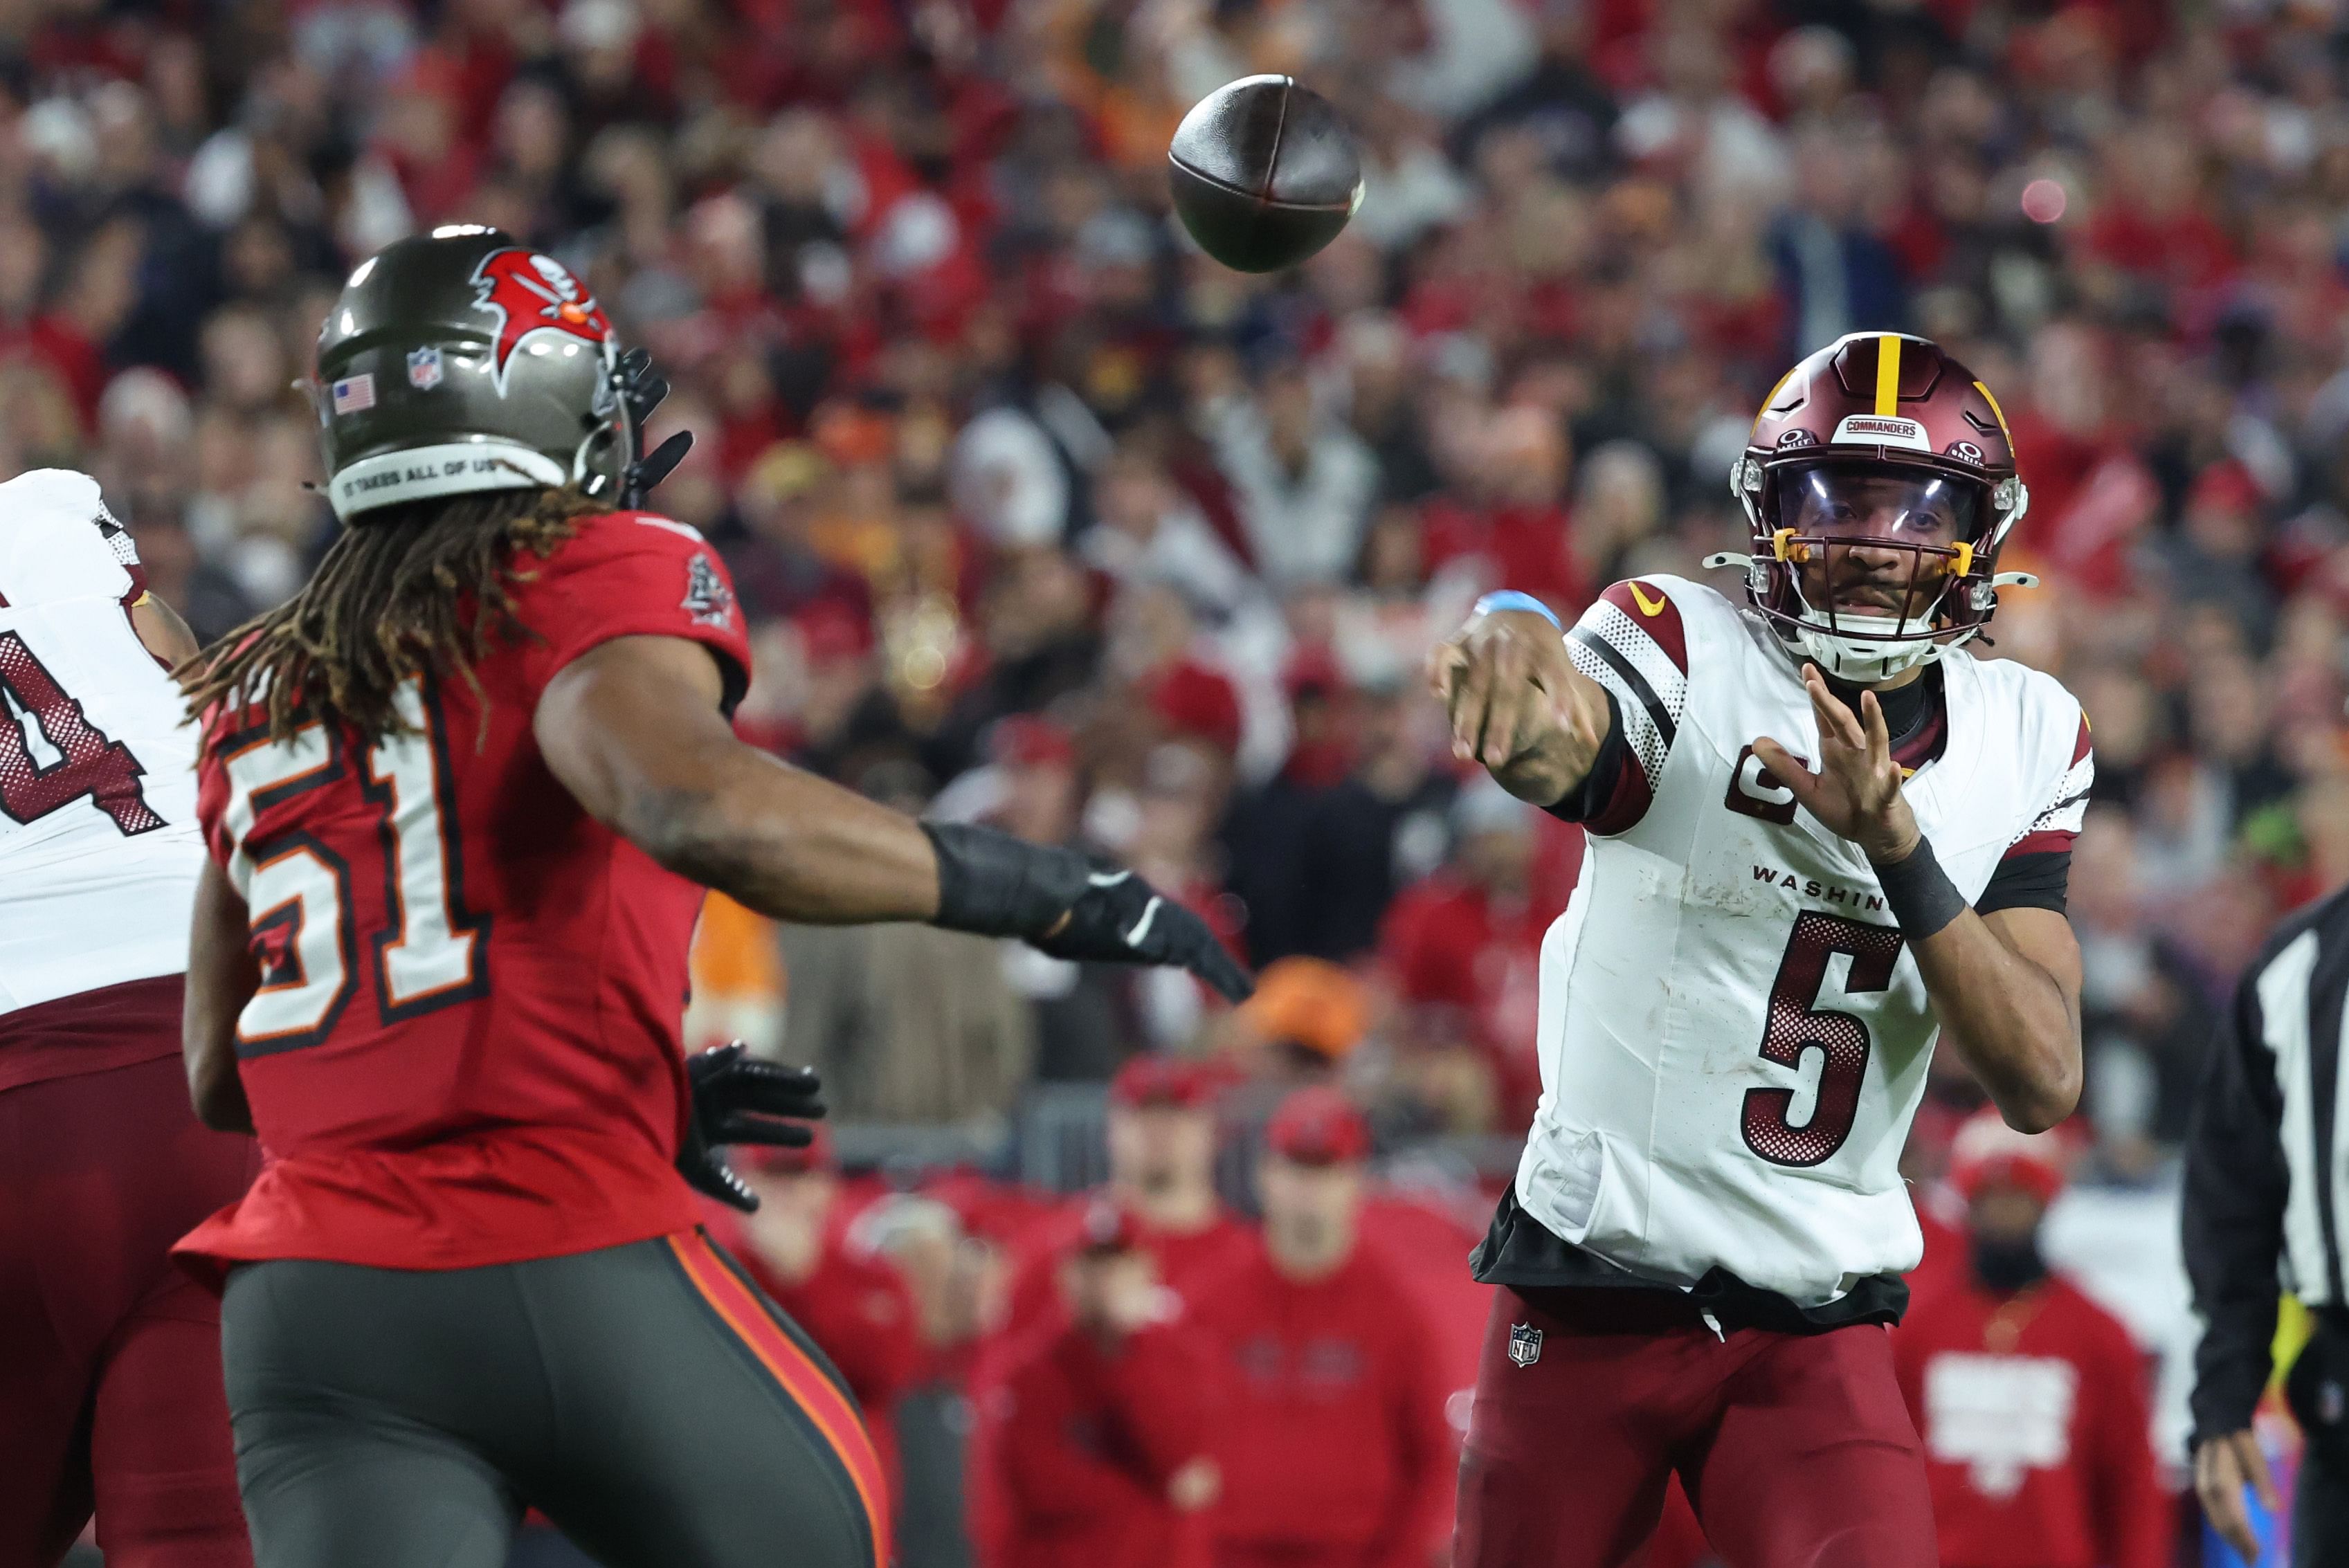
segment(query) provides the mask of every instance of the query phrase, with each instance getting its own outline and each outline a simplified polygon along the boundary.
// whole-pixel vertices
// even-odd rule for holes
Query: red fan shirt
[[[238,1021],[239,1069],[268,1163],[247,1196],[191,1233],[177,1252],[215,1276],[233,1261],[297,1257],[397,1268],[450,1269],[587,1251],[691,1228],[698,1217],[691,1191],[672,1167],[688,1108],[680,1038],[690,934],[704,892],[589,817],[547,769],[532,729],[539,697],[556,671],[607,639],[645,634],[688,638],[711,649],[738,696],[750,661],[742,621],[722,562],[696,530],[654,515],[627,512],[592,517],[547,559],[520,558],[512,592],[525,635],[501,642],[472,671],[411,683],[399,700],[414,729],[367,744],[347,727],[313,722],[273,744],[254,712],[212,712],[199,769],[198,813],[210,851],[245,899],[262,984]]]
[[[2162,1568],[2170,1562],[2170,1511],[2151,1448],[2145,1359],[2123,1326],[2071,1284],[2052,1276],[2017,1295],[1999,1298],[1982,1290],[1968,1275],[1918,1301],[1892,1337],[1896,1369],[1926,1450],[1941,1562],[1949,1568]]]

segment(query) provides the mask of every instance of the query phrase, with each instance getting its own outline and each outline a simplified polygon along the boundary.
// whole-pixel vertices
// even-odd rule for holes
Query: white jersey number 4
[[[350,864],[306,832],[287,831],[248,841],[257,812],[346,777],[341,749],[324,725],[311,722],[283,742],[258,742],[230,754],[223,766],[232,789],[224,822],[234,846],[229,874],[247,902],[252,946],[263,967],[263,983],[239,1017],[239,1054],[250,1056],[314,1046],[325,1040],[357,987]],[[484,990],[486,918],[467,917],[452,880],[459,860],[456,834],[442,808],[448,787],[438,708],[413,680],[399,692],[397,707],[410,727],[366,748],[362,792],[382,810],[389,925],[371,941],[380,1010],[387,1024],[478,995]]]

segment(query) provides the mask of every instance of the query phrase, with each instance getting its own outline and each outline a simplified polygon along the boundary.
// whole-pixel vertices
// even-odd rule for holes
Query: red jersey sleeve
[[[540,639],[528,651],[529,683],[534,694],[568,663],[609,639],[633,635],[668,635],[700,643],[716,655],[725,679],[724,711],[730,714],[749,686],[750,653],[744,619],[728,573],[717,552],[697,529],[652,513],[626,511],[585,519],[575,535],[543,563],[521,566],[514,591],[516,616]]]

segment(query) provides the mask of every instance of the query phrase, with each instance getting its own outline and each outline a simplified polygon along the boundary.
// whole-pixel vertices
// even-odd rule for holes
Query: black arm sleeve
[[[2203,1323],[2191,1402],[2196,1440],[2246,1429],[2271,1372],[2289,1172],[2281,1140],[2282,1102],[2264,1035],[2256,987],[2267,954],[2242,979],[2206,1064],[2189,1131],[2185,1160],[2182,1233],[2195,1309]]]
[[[2022,907],[2045,908],[2060,914],[2067,911],[2069,849],[2010,855],[2000,861],[1974,908],[1983,916],[2000,910]]]

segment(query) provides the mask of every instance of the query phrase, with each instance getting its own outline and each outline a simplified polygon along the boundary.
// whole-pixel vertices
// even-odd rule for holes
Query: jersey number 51
[[[248,840],[257,815],[346,778],[345,748],[325,725],[312,722],[282,742],[259,741],[226,751],[223,765],[232,790],[223,825],[234,845],[228,873],[248,903],[252,949],[262,967],[262,984],[239,1017],[238,1055],[251,1057],[317,1045],[326,1038],[357,988],[358,967],[349,859],[312,832],[291,829]],[[409,728],[367,745],[359,759],[361,794],[378,811],[388,919],[369,943],[378,1006],[387,1025],[480,995],[486,990],[489,916],[468,913],[463,903],[460,846],[447,799],[450,788],[440,710],[419,682],[412,680],[398,694],[398,707]]]

